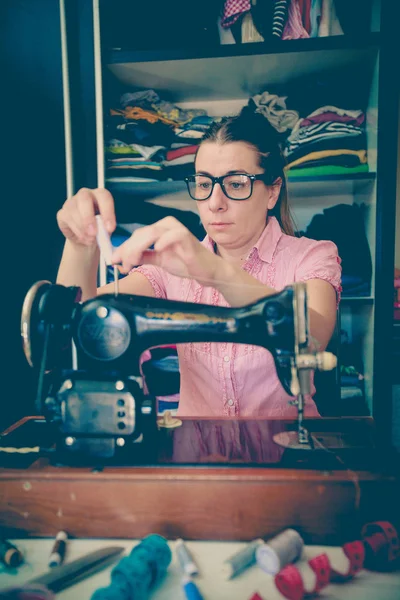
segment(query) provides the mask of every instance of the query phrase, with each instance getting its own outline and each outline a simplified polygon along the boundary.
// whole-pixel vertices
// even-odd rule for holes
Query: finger
[[[105,226],[108,232],[111,233],[115,230],[116,226],[116,219],[114,201],[113,197],[109,191],[103,188],[99,188],[93,191],[96,199],[99,212],[102,217]]]
[[[143,227],[135,231],[130,238],[118,247],[113,254],[113,263],[128,263],[128,259],[131,265],[136,265],[140,264],[140,260],[142,253],[155,243],[165,229],[157,223],[152,225]]]
[[[74,197],[75,203],[75,207],[72,203],[71,208],[76,215],[75,220],[79,222],[85,235],[94,240],[97,229],[95,218],[96,211],[98,204],[93,191],[83,187]]]
[[[184,227],[182,223],[177,219],[170,215],[168,216],[163,218],[157,221],[154,225],[161,228],[165,230],[170,229],[177,227]]]
[[[81,243],[86,243],[84,233],[81,227],[78,222],[74,219],[72,211],[65,209],[61,209],[57,214],[57,222],[60,229],[63,234],[67,239],[71,239],[75,241],[79,241]]]
[[[161,262],[161,258],[159,254],[158,254],[152,250],[145,250],[141,255],[140,259],[138,263],[132,263],[128,257],[123,260],[122,264],[118,265],[118,269],[123,273],[126,274],[136,267],[145,264],[149,264],[158,266]]]
[[[177,252],[180,250],[184,252],[192,250],[192,241],[190,238],[192,237],[189,231],[184,228],[177,228],[172,230],[167,231],[160,236],[158,240],[154,244],[154,250],[157,252],[161,252],[169,248],[174,245]]]

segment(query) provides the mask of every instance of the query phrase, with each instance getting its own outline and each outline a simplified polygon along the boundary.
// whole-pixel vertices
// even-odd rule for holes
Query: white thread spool
[[[284,566],[297,560],[301,555],[304,545],[303,540],[297,531],[293,529],[287,529],[275,537],[258,547],[256,551],[256,559],[257,563],[263,571],[271,575],[277,574]]]
[[[190,577],[194,576],[198,574],[198,568],[194,561],[192,556],[186,545],[182,539],[177,539],[175,548],[177,557],[182,570],[186,575]]]
[[[251,542],[224,562],[222,569],[223,574],[226,579],[231,579],[255,563],[256,559],[256,550],[264,544],[264,540],[260,538]]]

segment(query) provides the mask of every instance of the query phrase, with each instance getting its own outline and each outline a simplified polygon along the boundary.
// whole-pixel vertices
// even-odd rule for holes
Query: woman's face
[[[253,184],[253,193],[247,200],[239,201],[228,199],[217,182],[209,199],[197,202],[200,218],[208,234],[218,245],[228,249],[234,249],[247,248],[258,240],[266,224],[267,212],[274,207],[279,195],[279,186],[266,186],[263,181],[255,180]],[[198,150],[195,166],[197,174],[204,174],[216,177],[234,173],[241,173],[254,175],[263,173],[263,169],[259,165],[259,157],[257,151],[251,146],[243,142],[218,143],[209,141],[202,144]]]

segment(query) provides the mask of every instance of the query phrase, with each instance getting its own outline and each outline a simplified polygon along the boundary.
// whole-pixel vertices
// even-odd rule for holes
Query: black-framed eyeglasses
[[[252,194],[254,181],[259,180],[265,181],[265,174],[246,174],[238,173],[236,174],[230,174],[218,177],[214,177],[207,175],[197,174],[185,178],[189,194],[191,198],[197,201],[201,201],[209,199],[212,194],[215,184],[219,183],[224,193],[229,199],[236,200],[247,200]]]

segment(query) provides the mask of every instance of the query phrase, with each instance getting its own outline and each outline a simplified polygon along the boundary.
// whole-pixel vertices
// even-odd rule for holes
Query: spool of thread
[[[59,531],[57,535],[50,555],[49,560],[48,566],[51,568],[61,565],[64,560],[66,549],[66,544],[68,537],[67,533],[63,531]]]
[[[264,540],[258,538],[251,542],[224,562],[222,569],[223,574],[227,580],[236,576],[248,568],[256,562],[256,554],[257,548],[264,544]]]
[[[91,600],[129,600],[133,598],[136,600],[147,600],[151,589],[165,574],[167,568],[171,561],[171,551],[165,538],[164,537],[154,534],[144,538],[142,542],[133,548],[129,556],[123,558],[114,568],[111,573],[111,583],[108,587],[97,590],[92,596]]]
[[[183,540],[179,538],[176,541],[175,551],[181,568],[184,573],[190,577],[193,576],[198,575],[198,568],[194,560],[192,555]]]
[[[262,570],[271,575],[277,574],[283,567],[297,560],[301,555],[304,545],[303,540],[297,531],[293,529],[287,529],[267,542],[257,547],[256,552],[256,561]]]
[[[0,560],[8,567],[16,567],[20,565],[23,561],[23,556],[19,549],[14,545],[10,542],[6,540],[0,540]]]

